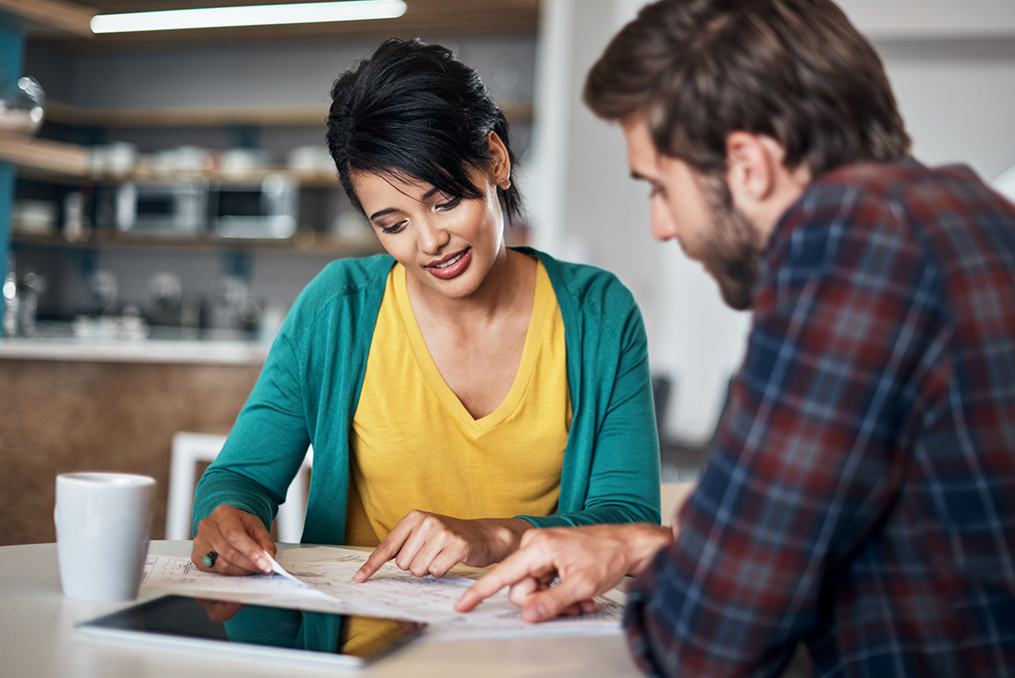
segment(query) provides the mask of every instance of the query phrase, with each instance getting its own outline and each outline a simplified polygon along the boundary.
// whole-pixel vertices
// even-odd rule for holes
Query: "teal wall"
[[[24,48],[24,33],[16,18],[0,12],[0,75],[0,96],[10,99],[16,91],[16,83],[22,72]],[[10,227],[15,177],[15,166],[11,163],[0,161],[0,287],[6,279],[8,254],[10,239]],[[5,309],[0,305],[0,320]],[[0,336],[3,330],[0,322]]]

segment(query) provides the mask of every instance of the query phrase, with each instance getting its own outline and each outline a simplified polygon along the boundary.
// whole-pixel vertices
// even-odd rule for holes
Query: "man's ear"
[[[726,141],[727,181],[734,204],[746,212],[753,212],[770,197],[777,185],[776,167],[782,158],[774,158],[775,151],[781,150],[777,143],[774,149],[768,138],[742,131],[736,131],[729,134]]]
[[[726,142],[726,178],[733,205],[738,210],[767,238],[785,211],[798,200],[812,179],[809,167],[805,162],[790,171],[785,165],[785,151],[781,144],[772,137],[740,131],[729,133]]]

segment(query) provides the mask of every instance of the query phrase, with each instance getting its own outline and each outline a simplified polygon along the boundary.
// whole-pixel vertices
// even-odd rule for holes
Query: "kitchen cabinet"
[[[121,351],[115,362],[67,356],[57,360],[0,356],[0,454],[4,471],[0,476],[0,545],[55,541],[53,515],[55,476],[60,473],[79,471],[115,471],[149,475],[157,479],[152,538],[162,538],[164,531],[172,436],[180,430],[227,434],[260,372],[261,363],[253,358],[247,362],[188,362],[184,359],[136,360]]]

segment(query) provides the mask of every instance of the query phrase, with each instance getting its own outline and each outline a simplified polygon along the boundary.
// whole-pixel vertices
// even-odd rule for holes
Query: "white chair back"
[[[196,480],[196,466],[198,462],[212,462],[220,452],[227,436],[188,432],[176,432],[173,437],[166,523],[166,540],[188,540],[192,538],[192,510]],[[304,525],[307,500],[306,490],[314,453],[310,448],[299,472],[288,489],[285,502],[280,505],[276,521],[278,540],[284,543],[299,543]]]
[[[695,480],[694,481],[678,482],[661,483],[661,519],[664,526],[671,527],[676,513],[693,490],[696,484]]]

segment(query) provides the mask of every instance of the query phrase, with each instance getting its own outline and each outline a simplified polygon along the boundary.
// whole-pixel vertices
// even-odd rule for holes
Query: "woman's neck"
[[[534,273],[533,261],[525,255],[502,246],[490,270],[477,290],[467,297],[455,298],[447,297],[425,288],[412,276],[407,276],[407,286],[410,300],[416,313],[422,311],[435,318],[440,318],[454,324],[487,323],[501,313],[512,309],[519,303],[527,304],[531,294],[532,284],[527,284],[530,271]]]

